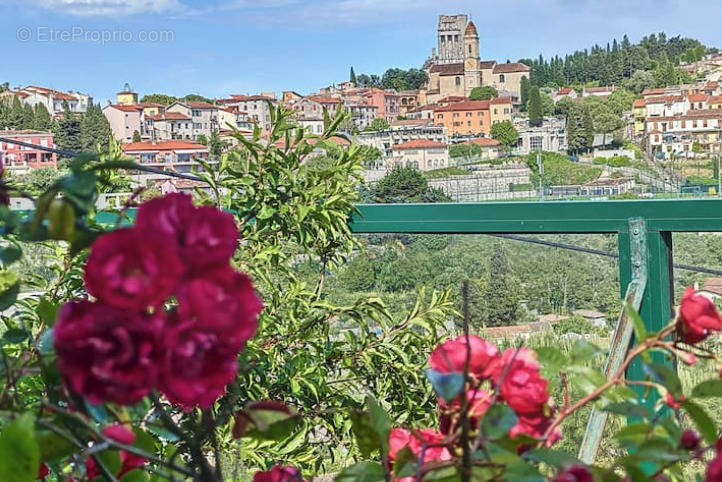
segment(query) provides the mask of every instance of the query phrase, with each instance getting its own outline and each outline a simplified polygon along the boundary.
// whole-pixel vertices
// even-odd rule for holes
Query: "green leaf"
[[[700,383],[695,386],[692,391],[692,396],[695,397],[705,398],[708,397],[722,397],[722,379],[710,379],[712,380],[707,380]]]
[[[681,404],[684,409],[693,421],[695,425],[707,443],[714,445],[717,439],[717,427],[715,422],[702,407],[691,401],[683,401]]]
[[[422,480],[424,481],[451,482],[460,481],[460,475],[457,468],[453,466],[447,466],[428,471],[424,476]]]
[[[653,414],[649,409],[637,403],[629,402],[622,402],[610,403],[600,409],[603,411],[619,415],[634,417],[640,417],[646,419],[652,418]]]
[[[257,219],[261,219],[261,220],[270,218],[274,215],[276,211],[269,205],[265,204],[256,216]]]
[[[397,478],[401,478],[413,476],[416,472],[418,468],[418,458],[407,445],[398,451],[395,458],[393,470],[394,474]]]
[[[571,350],[571,363],[575,365],[583,364],[591,360],[603,351],[595,345],[581,339],[576,341]]]
[[[96,405],[92,404],[86,399],[84,399],[84,403],[87,411],[90,416],[97,422],[103,424],[110,422],[110,417],[104,405]]]
[[[106,467],[111,473],[116,474],[121,469],[122,463],[119,451],[113,450],[104,450],[94,455],[99,461],[106,466]],[[105,478],[101,475],[99,480],[105,480]]]
[[[536,351],[538,360],[544,369],[552,371],[557,371],[568,364],[567,357],[558,348],[551,346],[546,346],[544,347],[539,347]]]
[[[20,282],[18,274],[12,271],[2,270],[0,273],[0,311],[5,310],[14,304],[20,289]]]
[[[39,336],[37,342],[39,352],[44,355],[50,355],[53,351],[53,329],[51,328],[46,330]]]
[[[381,442],[373,426],[369,413],[364,411],[351,412],[350,416],[352,423],[352,429],[361,454],[368,459],[374,451],[381,450]]]
[[[3,335],[3,342],[10,344],[16,344],[20,343],[24,341],[28,338],[28,333],[24,329],[16,328],[11,328],[6,331]]]
[[[621,428],[614,436],[618,440],[626,446],[639,444],[646,439],[649,434],[653,429],[653,427],[647,423],[643,422],[634,422],[636,423],[631,423]]]
[[[51,461],[55,459],[68,456],[76,452],[77,450],[76,446],[56,433],[49,431],[39,431],[36,435],[36,439],[39,447],[41,460],[46,461]]]
[[[682,385],[676,372],[668,366],[655,363],[643,363],[642,367],[644,372],[654,381],[661,384],[670,391],[673,395],[678,396],[682,394]]]
[[[384,454],[387,454],[389,450],[388,440],[392,425],[391,420],[386,411],[382,408],[377,400],[371,396],[367,396],[366,403],[373,428],[379,438],[382,450]]]
[[[141,469],[135,469],[126,473],[120,480],[120,482],[150,482],[149,474],[145,470]]]
[[[156,451],[156,442],[155,438],[146,432],[141,429],[137,427],[133,427],[132,430],[135,435],[135,439],[132,445],[149,454],[154,454]]]
[[[19,260],[22,256],[22,250],[18,246],[11,245],[0,248],[0,261],[5,267]]]
[[[504,404],[498,403],[490,407],[482,420],[481,429],[485,437],[491,440],[496,440],[504,437],[508,434],[509,430],[517,424],[518,419],[514,411],[508,406]]]
[[[46,326],[51,327],[54,325],[59,307],[57,303],[52,303],[45,298],[41,298],[36,308],[36,312],[39,317],[41,322],[45,324]]]
[[[0,480],[4,482],[35,482],[40,461],[40,451],[34,435],[34,419],[31,414],[25,413],[4,427],[0,433]]]
[[[647,337],[647,331],[643,321],[640,316],[636,309],[629,303],[625,303],[625,310],[629,320],[632,322],[637,343],[646,339]]]
[[[334,480],[337,482],[378,482],[385,481],[385,475],[383,467],[379,463],[367,461],[362,461],[348,467],[339,473]]]
[[[298,419],[296,415],[287,411],[264,408],[255,408],[251,409],[246,409],[245,413],[250,419],[252,426],[246,431],[244,435],[253,439],[260,440],[267,440],[280,441],[286,438],[292,434],[298,423]]]
[[[515,464],[506,467],[503,480],[518,482],[544,482],[546,479],[532,464]]]
[[[565,452],[557,450],[553,450],[542,448],[532,449],[525,452],[524,453],[522,458],[536,462],[542,462],[550,466],[557,468],[563,468],[572,465],[580,464],[581,462],[575,457]]]
[[[444,374],[428,368],[425,372],[427,378],[430,382],[436,393],[441,398],[448,403],[450,403],[458,396],[464,385],[464,375],[460,373],[452,373]]]

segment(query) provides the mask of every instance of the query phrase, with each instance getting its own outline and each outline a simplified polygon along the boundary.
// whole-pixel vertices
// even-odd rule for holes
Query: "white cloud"
[[[59,13],[69,14],[79,16],[107,16],[130,15],[148,13],[178,13],[184,11],[188,8],[177,0],[32,0],[28,2],[41,8]]]

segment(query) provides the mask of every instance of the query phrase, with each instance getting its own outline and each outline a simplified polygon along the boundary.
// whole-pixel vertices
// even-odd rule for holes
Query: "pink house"
[[[25,172],[31,169],[42,167],[48,167],[57,168],[57,154],[33,148],[24,147],[8,142],[0,141],[0,160],[2,161],[4,168],[14,171]],[[12,130],[8,131],[0,131],[0,137],[12,139],[18,141],[50,148],[55,147],[53,134],[51,133],[33,130]]]
[[[386,119],[389,123],[396,119],[400,113],[399,106],[399,96],[395,93],[376,88],[372,88],[367,91],[363,95],[369,105],[377,107],[377,118],[381,118]]]
[[[163,169],[168,169],[183,173],[187,173],[191,172],[191,167],[196,163],[195,159],[208,159],[208,148],[204,145],[196,142],[183,140],[171,140],[159,142],[134,142],[123,145],[123,150],[125,154],[136,158],[140,164]]]

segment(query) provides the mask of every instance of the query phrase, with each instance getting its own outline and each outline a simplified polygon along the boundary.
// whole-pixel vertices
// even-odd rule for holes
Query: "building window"
[[[470,43],[468,46],[468,53],[471,54],[472,52],[472,47]]]
[[[504,83],[505,82],[505,78],[504,74],[500,74],[499,77],[499,81],[500,83]]]
[[[530,137],[530,149],[533,150],[538,150],[542,148],[542,137],[540,136],[534,136]]]
[[[455,84],[456,86],[460,86],[461,84],[461,78],[457,76],[456,78],[455,76]]]

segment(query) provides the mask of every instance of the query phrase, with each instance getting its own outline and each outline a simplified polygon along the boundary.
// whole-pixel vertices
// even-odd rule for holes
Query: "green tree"
[[[133,139],[132,137],[133,142],[141,142],[142,140],[141,136],[139,132],[140,131],[135,130],[133,133]]]
[[[219,136],[218,131],[214,130],[211,135],[208,141],[209,152],[211,156],[218,157],[224,152],[227,147],[227,143],[221,140]]]
[[[80,123],[80,140],[81,148],[86,151],[96,151],[99,145],[103,149],[108,146],[112,135],[110,125],[100,106],[91,104],[88,108],[86,113],[84,114]]]
[[[364,292],[372,290],[376,283],[376,276],[373,264],[369,258],[362,254],[354,256],[348,263],[345,269],[340,276],[340,281],[347,290]]]
[[[448,200],[441,190],[430,188],[427,180],[418,170],[411,167],[403,167],[397,166],[375,184],[372,190],[372,197],[376,202],[385,203],[430,202],[439,202]]]
[[[529,124],[534,127],[541,126],[543,121],[543,116],[541,98],[539,88],[535,86],[530,88],[529,102],[528,100],[527,110],[529,114]]]
[[[518,285],[515,281],[508,258],[507,251],[502,243],[495,243],[492,247],[492,252],[489,259],[488,278],[482,296],[485,307],[486,322],[488,326],[501,326],[512,325],[516,323],[520,314],[519,294]]]
[[[540,92],[541,108],[543,116],[550,116],[554,114],[555,109],[555,105],[553,101],[549,95],[543,92]]]
[[[40,103],[35,106],[34,115],[34,129],[42,131],[50,131],[52,126],[52,119],[47,109],[44,104]]]
[[[583,115],[582,120],[582,125],[583,133],[585,144],[585,148],[588,149],[592,148],[594,138],[595,130],[594,122],[592,114],[591,109],[583,105],[582,110]]]
[[[512,122],[507,120],[507,121],[498,122],[492,125],[490,131],[491,137],[497,140],[505,150],[509,150],[517,144],[519,138],[519,134]]]
[[[577,103],[575,100],[568,97],[564,97],[557,101],[554,107],[554,113],[557,115],[568,116],[570,111]]]
[[[33,107],[29,104],[24,104],[22,112],[22,121],[20,129],[33,129],[35,124],[35,115]]]
[[[66,113],[54,122],[53,130],[55,142],[60,149],[69,150],[77,152],[81,151],[82,147],[81,140],[81,120],[76,114]]]
[[[25,175],[18,176],[15,182],[26,191],[34,195],[38,195],[46,191],[57,179],[61,177],[62,173],[55,168],[46,166],[32,169]]]
[[[521,80],[520,89],[520,94],[521,110],[526,111],[527,105],[529,98],[530,80],[524,75]]]
[[[628,88],[635,94],[640,94],[643,90],[655,87],[655,81],[654,77],[651,72],[646,71],[642,70],[636,70],[627,83]]]
[[[385,118],[375,118],[370,125],[365,128],[364,131],[380,131],[388,129],[390,126],[388,122]]]
[[[199,134],[197,138],[197,142],[204,145],[208,145],[208,141],[207,137],[203,134]]]
[[[19,97],[14,96],[12,102],[8,115],[7,125],[11,129],[22,129],[23,127],[25,116],[25,111],[22,103]]]
[[[157,103],[165,105],[169,105],[178,100],[178,98],[176,97],[164,94],[149,94],[142,97],[139,101],[146,103]]]
[[[492,86],[484,86],[482,87],[476,87],[471,90],[469,97],[470,100],[475,101],[489,100],[495,98],[499,96],[497,89]]]
[[[350,70],[350,74],[349,81],[355,85],[357,85],[357,79],[353,66],[352,66]]]

